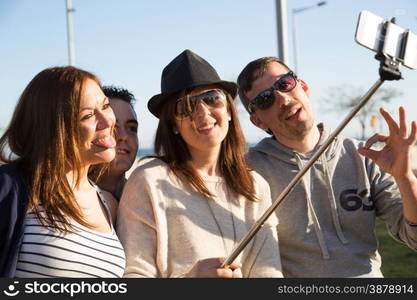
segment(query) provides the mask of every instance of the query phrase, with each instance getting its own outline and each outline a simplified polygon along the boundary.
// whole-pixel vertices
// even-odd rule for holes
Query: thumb
[[[372,150],[367,148],[362,147],[357,149],[358,153],[374,161],[378,158],[379,151]]]

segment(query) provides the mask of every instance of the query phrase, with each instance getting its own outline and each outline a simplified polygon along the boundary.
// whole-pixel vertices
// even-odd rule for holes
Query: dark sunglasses
[[[203,101],[209,109],[212,108],[218,108],[223,107],[227,103],[225,91],[218,89],[211,90],[207,91],[200,94],[190,96],[188,95],[179,99],[176,101],[175,116],[180,119],[183,119],[192,115],[200,101]]]
[[[272,86],[272,87],[258,94],[256,97],[249,101],[248,108],[249,113],[253,113],[254,108],[265,110],[271,107],[275,101],[275,97],[274,92],[275,90],[286,93],[289,92],[295,88],[297,83],[297,76],[291,70],[289,72],[280,77]]]

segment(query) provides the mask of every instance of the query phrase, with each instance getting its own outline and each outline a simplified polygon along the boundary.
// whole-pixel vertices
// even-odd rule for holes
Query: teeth
[[[128,152],[128,151],[123,149],[119,149],[118,148],[117,153],[123,154],[127,154]]]
[[[214,124],[212,124],[202,127],[198,128],[198,130],[206,130],[210,129],[214,127]]]

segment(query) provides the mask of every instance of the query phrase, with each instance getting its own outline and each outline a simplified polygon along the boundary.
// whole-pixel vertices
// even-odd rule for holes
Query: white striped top
[[[117,236],[113,227],[111,233],[104,233],[98,232],[74,222],[74,232],[65,234],[57,232],[50,226],[43,226],[39,221],[34,213],[28,213],[25,219],[25,227],[23,241],[20,251],[15,277],[92,277],[101,278],[122,277],[125,266],[125,256],[123,248]],[[110,215],[105,204],[107,215]]]

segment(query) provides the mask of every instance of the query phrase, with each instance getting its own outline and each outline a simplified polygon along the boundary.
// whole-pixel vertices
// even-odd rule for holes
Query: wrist
[[[395,175],[394,178],[397,183],[397,184],[404,183],[408,183],[417,182],[417,179],[415,174],[411,169],[409,172],[399,175]]]

